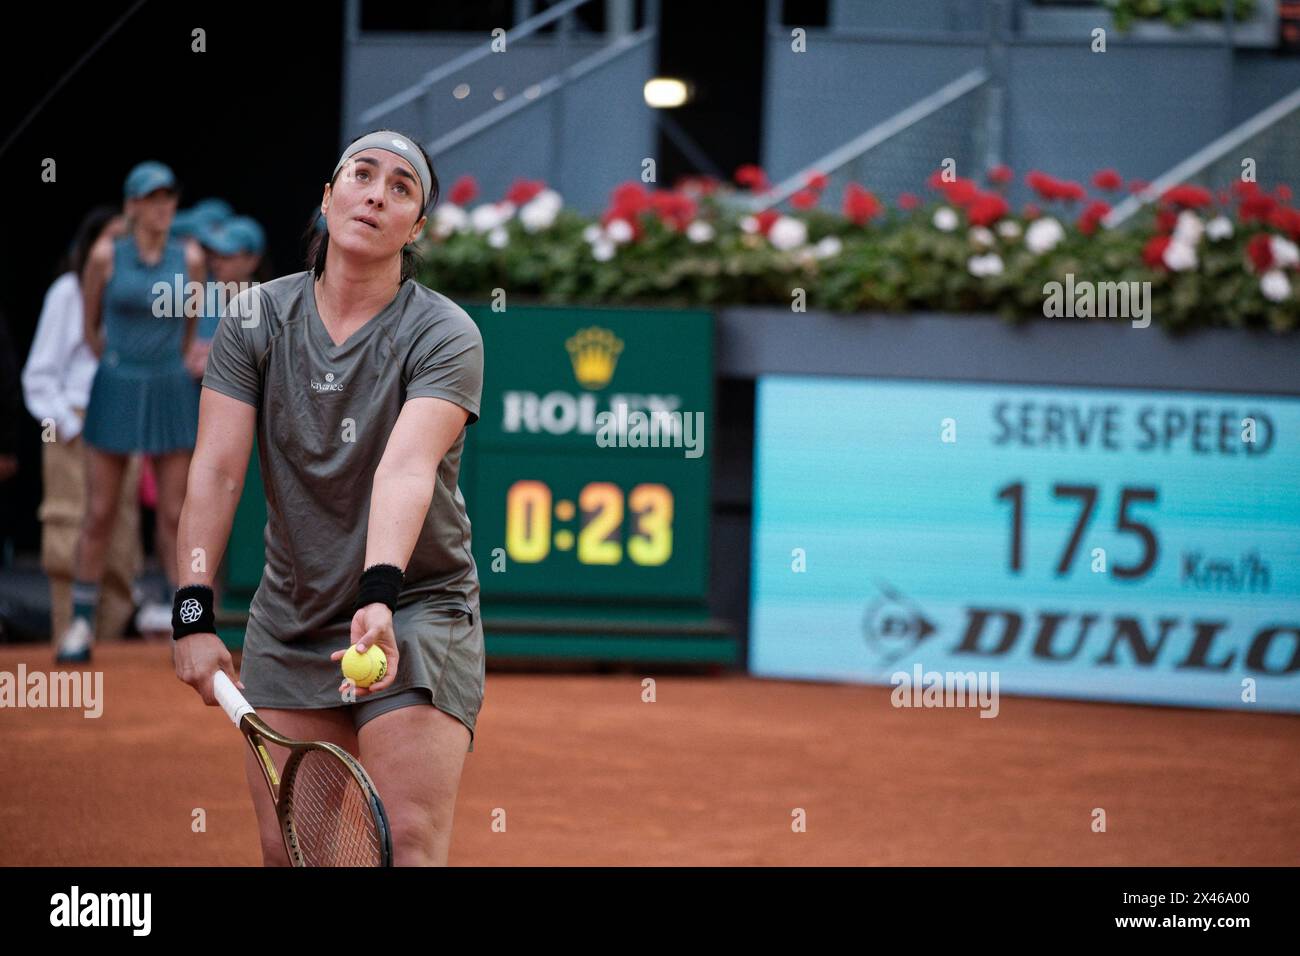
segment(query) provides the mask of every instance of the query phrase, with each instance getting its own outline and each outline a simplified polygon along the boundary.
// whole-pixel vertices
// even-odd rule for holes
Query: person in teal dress
[[[88,461],[86,510],[77,549],[72,622],[59,641],[57,661],[89,661],[93,636],[93,620],[123,474],[132,453],[150,457],[159,490],[156,526],[158,559],[172,589],[177,580],[175,539],[192,451],[196,441],[199,395],[182,358],[194,334],[196,297],[187,296],[186,284],[205,282],[203,253],[195,241],[170,235],[179,195],[175,174],[164,164],[148,160],[135,166],[126,177],[124,210],[128,225],[125,234],[100,240],[92,249],[82,281],[86,339],[100,360],[91,388],[83,431]]]

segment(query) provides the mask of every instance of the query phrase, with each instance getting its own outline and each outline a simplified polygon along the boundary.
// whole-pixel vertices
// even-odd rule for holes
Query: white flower
[[[563,204],[561,195],[553,189],[545,188],[538,193],[530,203],[539,203],[545,206],[551,207],[557,212],[562,208]]]
[[[1230,238],[1234,232],[1232,222],[1224,216],[1221,215],[1207,222],[1205,231],[1208,238],[1213,241],[1218,241],[1222,239]]]
[[[1178,215],[1172,237],[1174,241],[1183,243],[1192,247],[1198,244],[1205,228],[1201,219],[1193,211],[1185,210]]]
[[[805,244],[807,240],[807,227],[802,221],[788,216],[780,216],[772,225],[768,233],[768,239],[772,246],[783,251],[789,251]]]
[[[630,241],[633,238],[634,232],[631,225],[625,220],[616,218],[610,221],[606,227],[606,234],[609,240],[615,243],[622,243]]]
[[[1065,232],[1059,221],[1052,217],[1044,217],[1035,220],[1030,224],[1025,233],[1025,245],[1035,254],[1042,254],[1051,250],[1065,238]]]
[[[687,226],[686,235],[689,240],[694,243],[704,243],[713,239],[715,235],[715,231],[710,223],[700,220],[694,220]]]
[[[997,231],[999,235],[1006,239],[1013,240],[1020,237],[1021,233],[1021,229],[1018,223],[1013,220],[1002,220],[997,225]]]
[[[503,248],[509,243],[509,237],[506,229],[502,226],[496,226],[487,234],[487,242],[492,248],[499,249]]]
[[[1286,276],[1281,270],[1272,269],[1263,274],[1260,281],[1260,289],[1265,298],[1273,302],[1283,302],[1291,296],[1291,286]]]
[[[458,231],[464,231],[469,224],[469,216],[462,207],[449,203],[437,208],[435,212],[434,234],[440,238],[444,238]]]
[[[604,262],[609,260],[614,256],[616,247],[614,242],[607,238],[601,237],[591,244],[592,255],[598,261]]]
[[[992,232],[988,228],[981,226],[975,226],[969,230],[969,237],[973,243],[980,247],[985,248],[992,247],[995,243],[995,238]]]
[[[1197,264],[1196,252],[1193,246],[1176,238],[1171,238],[1164,251],[1162,258],[1165,265],[1172,271],[1187,271],[1195,268]]]
[[[813,255],[819,259],[832,257],[839,254],[842,250],[842,241],[836,236],[826,236],[813,247]]]
[[[509,204],[501,203],[483,203],[476,207],[470,214],[470,222],[476,233],[486,233],[502,225],[509,219],[510,213],[505,210]]]
[[[946,232],[952,232],[958,227],[959,220],[956,212],[950,208],[946,207],[940,207],[935,212],[933,216],[932,222],[936,229]]]
[[[1300,248],[1294,243],[1282,237],[1274,235],[1270,237],[1270,250],[1276,265],[1283,268],[1300,264]]]
[[[525,230],[531,233],[537,232],[550,228],[554,222],[561,206],[558,194],[550,190],[544,190],[528,203],[521,208],[519,215],[520,220]]]
[[[759,232],[759,223],[757,218],[751,215],[747,215],[740,220],[740,227],[745,233],[752,234]]]
[[[968,260],[968,271],[973,275],[979,277],[1002,274],[1004,268],[1003,261],[997,253],[988,253],[984,255],[972,257]]]
[[[593,243],[604,235],[601,225],[592,223],[585,227],[582,233],[582,238],[589,243]]]

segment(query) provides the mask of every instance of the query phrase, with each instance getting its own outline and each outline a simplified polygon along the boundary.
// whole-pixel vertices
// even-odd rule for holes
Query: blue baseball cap
[[[138,198],[160,188],[176,188],[176,179],[171,169],[163,163],[155,161],[144,161],[133,167],[126,177],[124,188],[124,199]]]
[[[250,217],[236,216],[222,223],[209,226],[201,230],[198,237],[203,245],[220,255],[231,255],[243,252],[259,255],[265,250],[265,235],[259,224]]]
[[[201,224],[194,215],[192,210],[183,210],[176,213],[172,220],[171,229],[172,234],[179,237],[196,237]]]
[[[191,207],[191,211],[198,221],[209,224],[224,221],[234,216],[234,209],[229,203],[222,199],[209,197],[197,202]]]

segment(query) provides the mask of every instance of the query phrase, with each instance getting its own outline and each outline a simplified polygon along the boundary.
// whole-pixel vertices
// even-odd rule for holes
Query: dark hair
[[[119,214],[119,210],[109,206],[100,205],[93,208],[84,216],[76,231],[73,239],[59,264],[59,274],[72,271],[80,278],[92,247],[110,221]]]
[[[308,245],[306,260],[308,268],[313,271],[315,277],[319,279],[324,274],[329,238],[326,229],[318,229],[316,225],[320,213],[318,205],[313,212],[302,236]],[[427,153],[417,139],[399,130],[392,130],[403,136],[419,150],[429,168],[431,181],[430,195],[426,197],[420,216],[426,216],[434,208],[440,193],[439,181],[433,165]],[[401,249],[401,282],[416,275],[419,259],[413,243],[408,243]],[[357,138],[387,129],[382,127],[360,134]],[[332,187],[337,179],[337,172],[330,182]]]

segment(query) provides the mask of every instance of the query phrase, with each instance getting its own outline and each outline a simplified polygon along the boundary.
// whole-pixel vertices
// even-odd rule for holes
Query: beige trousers
[[[72,606],[71,590],[75,572],[76,550],[86,506],[87,462],[85,447],[80,434],[70,441],[46,442],[42,447],[43,498],[38,513],[42,526],[41,562],[50,582],[52,639],[57,642],[71,622]],[[95,640],[116,638],[122,634],[133,612],[132,585],[141,567],[143,558],[140,540],[138,500],[141,458],[134,454],[125,468],[116,521],[106,558],[95,625]]]

